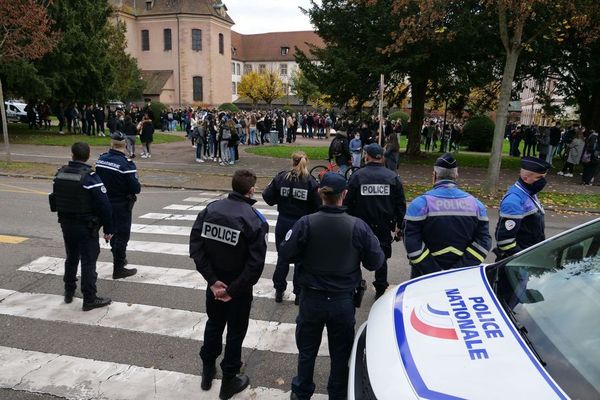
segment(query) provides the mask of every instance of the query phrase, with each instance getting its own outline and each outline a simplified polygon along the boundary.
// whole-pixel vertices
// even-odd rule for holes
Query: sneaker
[[[64,135],[64,131],[59,131],[60,136],[61,135]]]
[[[223,163],[225,162],[220,162],[219,165],[221,166],[225,166],[228,164]]]
[[[233,161],[229,162],[229,165],[234,165],[235,163],[236,162]]]
[[[282,290],[276,290],[275,297],[275,302],[277,303],[281,303],[283,301],[283,297],[284,291]]]
[[[203,163],[206,162],[202,159],[198,158],[197,157],[195,161],[198,163]]]
[[[133,159],[137,156],[135,154],[131,154],[130,158]]]
[[[97,308],[99,308],[107,306],[112,303],[110,298],[106,298],[96,297],[93,301],[89,302],[84,302],[82,306],[82,310],[84,311],[88,311]]]
[[[64,301],[66,304],[70,304],[73,300],[74,294],[74,292],[69,292],[65,291],[64,296]]]
[[[136,274],[137,273],[137,269],[135,268],[131,268],[129,269],[125,267],[114,270],[113,275],[112,274],[113,279],[120,279],[132,276]]]
[[[222,400],[228,400],[236,394],[242,391],[248,387],[250,382],[247,375],[240,374],[232,378],[227,378],[223,377],[219,397]]]
[[[195,144],[191,146],[194,148],[198,148],[197,147]]]
[[[217,162],[218,160],[215,156],[212,160],[213,162]]]
[[[575,176],[571,173],[568,173],[563,175],[566,177],[571,177]]]
[[[148,158],[144,153],[143,155],[142,153],[141,158],[144,159]]]
[[[557,175],[566,176],[566,174],[565,174],[561,171],[559,171],[558,170]]]
[[[151,158],[151,154],[147,154],[147,158]]]

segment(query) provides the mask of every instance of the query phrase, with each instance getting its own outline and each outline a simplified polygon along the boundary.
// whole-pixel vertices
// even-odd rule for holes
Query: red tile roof
[[[319,47],[324,47],[324,41],[313,31],[279,32],[244,35],[231,30],[232,58],[235,60],[247,62],[256,61],[295,61],[295,47],[297,47],[310,57],[309,44]],[[282,54],[282,47],[287,47],[289,50],[287,55]]]

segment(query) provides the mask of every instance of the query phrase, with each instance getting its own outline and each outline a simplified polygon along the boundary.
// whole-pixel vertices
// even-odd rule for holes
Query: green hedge
[[[461,144],[467,146],[468,150],[479,152],[487,152],[491,151],[495,126],[494,122],[486,115],[478,115],[470,118],[465,124]]]
[[[153,124],[155,129],[160,129],[161,127],[160,116],[163,111],[167,109],[166,105],[160,102],[153,101],[150,105],[150,108],[153,114]]]
[[[402,111],[396,111],[388,116],[389,121],[390,120],[395,120],[393,121],[401,120],[403,126],[407,126],[410,118],[409,114],[406,113]]]
[[[218,109],[221,111],[238,112],[240,111],[238,107],[235,104],[231,103],[224,103],[220,105]]]

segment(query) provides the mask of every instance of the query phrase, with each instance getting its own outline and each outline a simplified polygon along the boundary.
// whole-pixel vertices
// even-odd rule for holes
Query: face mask
[[[543,190],[547,183],[547,182],[544,176],[542,178],[531,184],[526,184],[526,188],[530,190],[532,195],[534,195],[538,193]]]

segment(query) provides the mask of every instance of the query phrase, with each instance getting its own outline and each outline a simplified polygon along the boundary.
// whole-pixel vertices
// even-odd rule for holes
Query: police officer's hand
[[[403,233],[402,229],[398,228],[397,227],[394,233],[394,240],[397,242],[401,241],[403,238]]]
[[[221,300],[223,296],[228,296],[226,291],[227,287],[227,285],[220,281],[216,281],[213,285],[209,286],[214,295],[216,299],[217,299]]]
[[[104,238],[107,243],[112,239],[113,235],[114,234],[104,234]]]

